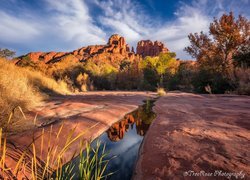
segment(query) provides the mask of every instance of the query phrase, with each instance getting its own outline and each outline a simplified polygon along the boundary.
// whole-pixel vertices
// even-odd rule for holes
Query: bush
[[[227,91],[231,91],[235,88],[233,83],[228,77],[224,77],[221,73],[210,72],[205,70],[200,69],[194,77],[193,82],[194,87],[194,91],[200,93],[207,93],[206,89],[204,88],[207,87],[209,85],[211,89],[211,93],[218,94],[222,94],[226,92]]]
[[[182,61],[179,66],[177,70],[176,74],[175,74],[169,78],[165,80],[167,82],[164,82],[164,87],[165,87],[170,90],[179,90],[184,91],[191,92],[194,90],[193,83],[194,76],[196,75],[197,71],[196,63],[195,63],[192,61]]]
[[[237,87],[235,91],[236,91],[237,94],[246,95],[250,95],[250,70],[249,68],[247,69],[239,68],[235,70],[235,74],[237,83]]]
[[[80,90],[84,92],[88,90],[88,87],[91,83],[89,79],[89,78],[88,74],[85,73],[81,73],[77,76],[76,81],[78,85]]]
[[[130,90],[140,89],[142,82],[143,74],[141,69],[140,68],[138,63],[136,62],[121,61],[120,69],[116,76],[116,79],[115,86],[117,89]]]
[[[118,72],[118,68],[115,67],[110,64],[111,63],[105,62],[97,62],[95,63],[91,61],[87,61],[85,65],[84,66],[84,71],[89,74],[91,80],[92,78],[94,85],[97,89],[101,90],[105,89],[106,90],[110,90],[115,89],[115,84],[116,76]]]
[[[167,94],[165,90],[163,89],[165,88],[157,88],[157,94],[160,96],[165,96]]]

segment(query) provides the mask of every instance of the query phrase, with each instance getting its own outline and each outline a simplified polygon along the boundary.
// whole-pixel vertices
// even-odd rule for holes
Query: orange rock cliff
[[[156,56],[160,54],[161,53],[165,53],[169,51],[164,45],[162,42],[158,42],[158,41],[153,42],[149,40],[142,40],[137,43],[137,54],[139,54],[143,57],[150,56]]]
[[[34,62],[40,62],[48,64],[57,62],[68,56],[72,56],[71,58],[77,62],[78,61],[83,62],[87,60],[100,61],[104,61],[108,60],[113,61],[118,61],[126,59],[132,61],[140,60],[146,56],[156,56],[162,52],[164,53],[169,51],[162,42],[146,40],[139,41],[136,49],[137,53],[134,52],[133,46],[130,52],[130,46],[126,43],[125,38],[117,34],[113,34],[109,39],[107,44],[103,45],[93,45],[85,47],[80,48],[71,52],[32,52],[25,55],[17,58],[16,64],[20,64],[26,60],[30,60]]]

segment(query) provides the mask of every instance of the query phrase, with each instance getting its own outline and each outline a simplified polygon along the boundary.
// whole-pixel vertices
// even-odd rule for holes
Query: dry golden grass
[[[167,94],[165,90],[163,89],[165,88],[157,88],[157,94],[160,96],[165,96]]]
[[[58,82],[38,72],[33,71],[26,68],[17,67],[12,63],[6,59],[0,58],[0,118],[0,127],[4,127],[6,124],[6,120],[10,114],[15,108],[20,107],[25,111],[41,103],[44,98],[46,98],[47,94],[51,93],[62,94],[70,93],[65,82]],[[23,116],[14,115],[12,118],[14,122],[16,118],[20,118]]]

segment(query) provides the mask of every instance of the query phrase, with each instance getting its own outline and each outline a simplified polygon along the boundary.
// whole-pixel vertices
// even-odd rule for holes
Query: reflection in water
[[[149,127],[153,120],[156,116],[152,109],[154,101],[148,99],[143,106],[141,106],[135,111],[125,116],[124,119],[114,124],[110,127],[108,131],[99,138],[102,142],[106,143],[106,146],[110,153],[109,158],[116,156],[116,158],[112,159],[109,164],[106,170],[107,173],[111,172],[115,172],[109,179],[115,180],[119,179],[120,180],[128,180],[132,177],[135,164],[138,154],[139,148],[144,136],[149,128]]]
[[[135,111],[130,114],[127,114],[124,118],[124,119],[112,125],[107,132],[108,138],[112,141],[118,141],[122,139],[127,131],[129,130],[129,128],[133,129],[134,127],[135,126],[137,134],[141,136],[144,136],[148,129],[151,123],[155,117],[156,116],[154,112],[152,110],[152,103],[148,101],[146,101],[146,104],[142,106],[141,106]]]
[[[157,115],[152,111],[153,103],[155,101],[147,100],[144,105],[140,106],[137,110],[125,116],[124,119],[114,124],[104,133],[94,141],[90,144],[94,148],[96,145],[97,140],[99,140],[106,145],[106,149],[109,153],[106,159],[112,159],[107,166],[105,174],[112,172],[116,172],[112,175],[108,179],[114,180],[130,180],[133,174],[133,170],[137,159],[139,148],[144,136],[149,128],[150,124]],[[78,157],[75,161],[75,167],[78,167],[79,161]],[[73,179],[78,179],[77,174]]]

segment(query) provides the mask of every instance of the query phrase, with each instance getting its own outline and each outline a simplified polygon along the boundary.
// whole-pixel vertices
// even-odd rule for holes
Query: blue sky
[[[138,41],[143,39],[147,39],[163,41],[170,50],[176,52],[178,58],[185,59],[191,59],[191,57],[183,51],[183,48],[188,45],[187,35],[192,32],[207,31],[210,23],[214,17],[218,17],[225,12],[234,11],[235,15],[242,14],[249,19],[250,15],[250,0],[152,0],[0,0],[0,48],[8,48],[17,52],[17,55],[25,54],[31,51],[71,51],[87,45],[102,44],[106,43],[110,35],[117,33],[125,37],[129,46],[135,46]]]

